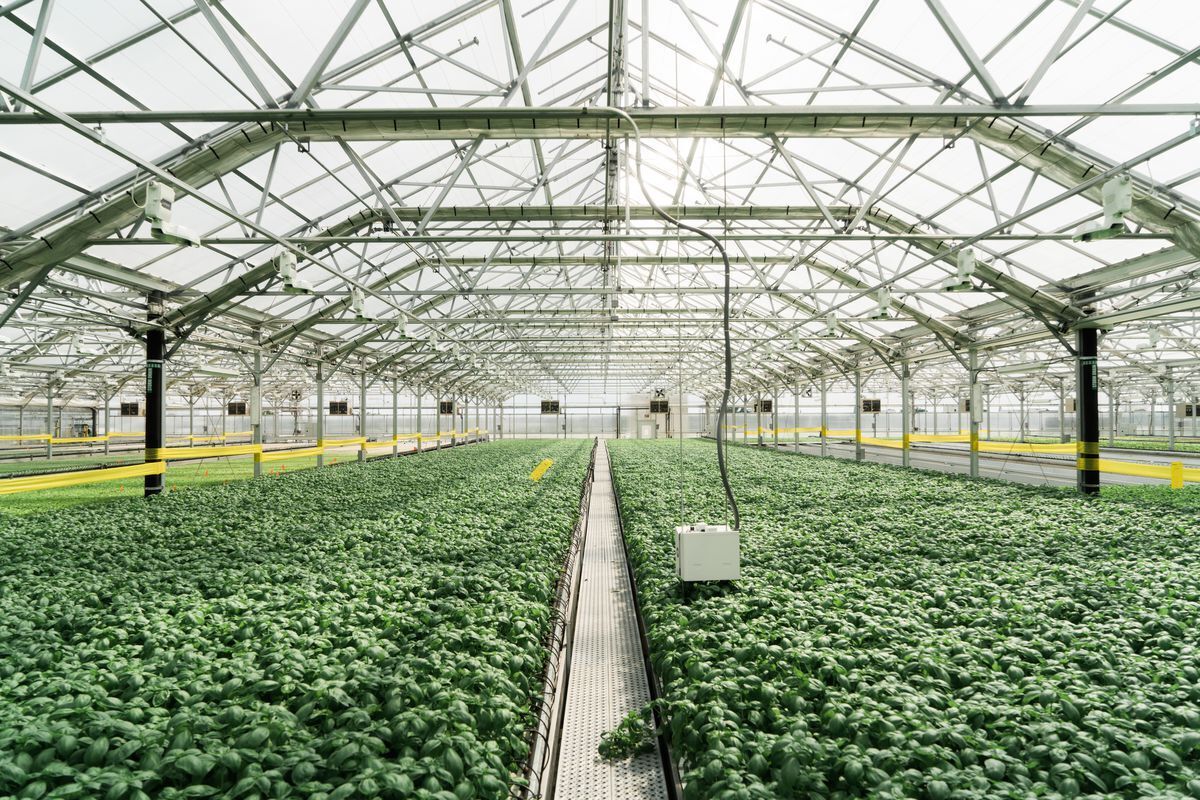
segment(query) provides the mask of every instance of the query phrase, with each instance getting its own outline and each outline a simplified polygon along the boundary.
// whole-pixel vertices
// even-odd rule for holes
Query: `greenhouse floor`
[[[997,479],[1038,486],[1074,486],[1076,481],[1074,457],[980,454],[980,477]],[[947,445],[915,445],[910,452],[910,466],[921,469],[964,474],[969,472],[969,454],[965,446]],[[1143,451],[1111,450],[1101,447],[1102,457],[1147,464],[1167,465],[1173,461],[1182,461],[1187,468],[1200,467],[1200,456],[1177,454],[1166,455]],[[903,458],[898,449],[864,445],[865,460],[877,463],[900,465]],[[1104,473],[1101,480],[1102,484],[1137,485],[1164,485],[1162,480]],[[854,459],[854,442],[839,441],[828,443],[828,454],[835,458]],[[802,442],[798,445],[780,442],[779,448],[820,456],[820,441]]]
[[[554,800],[595,800],[633,798],[648,800],[667,799],[666,779],[656,751],[621,760],[605,760],[597,756],[601,735],[616,728],[626,714],[644,707],[651,700],[625,552],[617,523],[617,511],[606,448],[602,441],[595,451],[595,475],[587,517],[580,582],[555,785]]]

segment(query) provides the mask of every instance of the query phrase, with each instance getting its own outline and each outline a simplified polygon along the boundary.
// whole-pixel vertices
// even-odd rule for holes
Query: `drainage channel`
[[[586,520],[576,599],[568,646],[558,729],[552,740],[553,753],[542,779],[540,796],[549,800],[671,800],[660,754],[653,751],[615,762],[601,759],[598,752],[601,735],[614,729],[629,712],[640,710],[652,699],[633,592],[618,521],[616,501],[611,480],[607,450],[601,440],[594,450],[594,474]]]

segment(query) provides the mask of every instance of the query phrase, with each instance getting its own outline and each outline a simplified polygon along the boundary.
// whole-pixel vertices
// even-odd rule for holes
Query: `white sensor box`
[[[705,581],[736,580],[740,578],[740,544],[739,533],[723,525],[696,524],[682,526],[675,528],[676,562],[677,576],[683,582]]]

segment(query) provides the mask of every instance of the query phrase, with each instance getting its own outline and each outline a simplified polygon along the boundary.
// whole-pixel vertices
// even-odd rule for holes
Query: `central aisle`
[[[581,577],[554,796],[555,800],[667,800],[666,783],[658,753],[654,751],[613,763],[600,758],[597,750],[602,734],[615,728],[627,713],[644,707],[651,698],[641,650],[636,614],[623,545],[619,533],[607,451],[601,439],[596,451],[594,477],[582,560]]]

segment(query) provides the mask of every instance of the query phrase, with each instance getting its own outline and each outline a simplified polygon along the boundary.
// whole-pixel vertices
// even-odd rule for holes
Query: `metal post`
[[[1069,437],[1066,428],[1066,391],[1063,379],[1061,377],[1058,382],[1059,388],[1059,419],[1060,443],[1065,443],[1069,441]]]
[[[435,450],[440,451],[441,447],[442,415],[442,399],[443,395],[440,390],[435,393],[436,417],[436,426],[435,433],[436,435]]]
[[[910,466],[910,443],[912,423],[912,408],[910,383],[911,375],[909,364],[905,361],[902,365],[901,381],[902,405],[902,423],[901,427],[902,435],[902,464],[905,468]]]
[[[764,444],[762,422],[762,400],[761,393],[756,393],[755,401],[756,429],[757,446],[762,447]]]
[[[1148,433],[1150,437],[1154,437],[1155,426],[1156,398],[1152,395],[1148,398],[1149,404],[1149,410]]]
[[[158,460],[158,451],[165,447],[165,388],[166,332],[163,327],[156,325],[146,331],[146,373],[145,388],[146,406],[145,429],[145,458],[148,463]],[[162,292],[154,291],[148,298],[147,320],[154,321],[164,313]],[[160,494],[163,490],[164,483],[162,474],[144,476],[144,494],[148,497]]]
[[[1077,486],[1080,492],[1089,495],[1098,494],[1100,486],[1099,459],[1099,416],[1098,393],[1099,387],[1098,364],[1098,331],[1094,328],[1080,328],[1076,330],[1077,392]]]
[[[105,396],[104,401],[104,433],[105,437],[104,446],[104,454],[108,455],[110,451],[110,444],[109,435],[111,431],[111,406],[112,396]]]
[[[792,388],[793,390],[793,450],[799,452],[800,418],[799,398],[800,392],[800,382],[797,380]]]
[[[416,443],[418,455],[424,451],[423,435],[422,408],[423,402],[423,389],[419,386],[416,395],[415,431],[417,434]]]
[[[452,419],[451,446],[456,446],[458,442],[459,424],[459,420],[460,416],[465,416],[465,411],[466,403],[465,396],[452,395],[452,399],[455,405],[453,410]]]
[[[984,388],[986,396],[985,399],[984,408],[986,415],[986,439],[990,441],[992,432],[991,415],[991,393],[990,386],[985,386]]]
[[[1018,410],[1019,414],[1018,419],[1019,434],[1018,438],[1020,442],[1024,442],[1026,438],[1026,392],[1024,384],[1019,384],[1017,392],[1018,402]]]
[[[398,456],[399,452],[399,426],[398,403],[399,396],[398,379],[394,377],[392,381],[392,426],[393,442],[392,453],[393,457]]]
[[[360,375],[359,412],[359,436],[365,439],[367,435],[367,374],[364,370]],[[366,460],[366,448],[360,445],[357,456],[357,461],[362,462]]]
[[[742,441],[743,445],[748,445],[748,398],[743,395],[742,402]]]
[[[195,436],[194,427],[194,410],[197,399],[194,395],[189,395],[188,406],[188,428],[189,446],[193,446],[194,442],[193,437]]]
[[[324,439],[325,398],[324,391],[324,376],[323,363],[318,361],[316,368],[316,437],[318,445],[323,445]],[[324,463],[324,455],[320,453],[317,457],[317,467],[322,467]]]
[[[53,404],[54,394],[53,375],[48,375],[47,380],[46,399],[47,397],[46,416],[46,422],[47,438],[46,442],[47,454],[47,459],[52,459],[53,455],[53,447],[52,440],[55,434],[54,429],[54,423]]]
[[[778,405],[778,394],[773,394],[772,399],[772,417],[773,439],[775,448],[778,449],[779,444]]]
[[[1167,411],[1168,443],[1168,449],[1174,451],[1176,447],[1176,419],[1175,386],[1173,376],[1173,371],[1171,366],[1167,366],[1164,382],[1164,387],[1166,395]]]
[[[1117,392],[1111,381],[1106,381],[1106,385],[1108,398],[1108,413],[1109,417],[1108,434],[1108,446],[1112,448],[1115,444],[1117,421],[1117,413],[1118,407]]]
[[[978,381],[979,372],[978,353],[976,347],[969,347],[968,352],[968,399],[969,437],[969,472],[971,478],[979,478],[979,432],[982,415],[982,388]]]
[[[827,406],[828,380],[823,378],[819,386],[820,396],[820,420],[821,456],[828,456],[828,421]]]
[[[862,375],[861,370],[856,370],[854,383],[855,395],[854,425],[855,429],[855,460],[861,462],[864,457],[862,442]]]
[[[262,429],[262,363],[261,348],[256,348],[253,358],[253,366],[250,405],[252,444],[261,446],[263,442]],[[256,457],[253,461],[253,477],[261,477],[262,469],[262,463]]]

